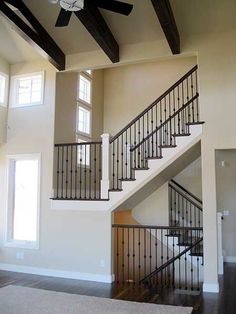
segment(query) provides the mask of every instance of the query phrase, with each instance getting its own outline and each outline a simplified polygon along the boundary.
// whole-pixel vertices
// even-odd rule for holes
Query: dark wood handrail
[[[171,183],[172,183],[178,187],[180,189],[186,193],[194,199],[201,204],[202,204],[202,200],[201,199],[197,197],[181,185],[174,180],[172,178],[170,182]],[[171,184],[172,188],[174,186]],[[180,194],[182,195],[181,192]]]
[[[158,127],[153,131],[150,133],[141,141],[134,147],[131,149],[129,150],[132,152],[142,145],[143,144],[149,139],[158,131],[161,129],[167,124],[176,116],[187,107],[196,99],[200,96],[199,95],[198,93],[185,104],[172,115],[167,119]]]
[[[168,89],[159,97],[151,104],[137,116],[120,131],[114,136],[110,139],[110,143],[114,142],[118,137],[122,134],[137,121],[146,113],[151,109],[159,102],[164,98],[175,88],[181,83],[190,75],[195,71],[198,69],[198,65],[196,65],[182,77]]]
[[[162,226],[144,225],[138,225],[120,224],[112,224],[112,227],[115,228],[128,228],[149,229],[169,230],[176,231],[174,230],[193,231],[201,231],[204,229],[201,227],[180,227]]]
[[[201,206],[193,201],[192,199],[187,196],[182,192],[181,192],[178,190],[172,185],[171,184],[171,188],[183,197],[193,205],[201,211],[203,210]],[[170,186],[170,183],[169,184]]]
[[[89,145],[102,144],[102,142],[100,141],[96,142],[95,140],[94,142],[90,142],[76,143],[68,143],[56,144],[53,146],[58,147],[72,146]]]
[[[200,244],[201,241],[203,241],[203,237],[202,237],[190,246],[184,250],[179,254],[176,256],[172,258],[162,265],[157,269],[139,281],[141,283],[149,279],[160,272],[161,271],[165,268],[169,266],[170,264],[174,263],[174,262],[193,248],[199,244]]]

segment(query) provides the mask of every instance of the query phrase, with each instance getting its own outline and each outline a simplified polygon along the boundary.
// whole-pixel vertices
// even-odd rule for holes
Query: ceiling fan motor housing
[[[84,8],[84,0],[60,0],[60,6],[67,11],[71,11],[73,12],[78,11]]]

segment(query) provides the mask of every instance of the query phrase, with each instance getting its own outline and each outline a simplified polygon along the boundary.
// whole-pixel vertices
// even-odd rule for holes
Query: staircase
[[[104,133],[101,142],[56,144],[54,158],[54,187],[51,205],[53,209],[90,210],[114,210],[125,203],[168,167],[200,141],[202,123],[199,117],[197,66],[195,66],[126,126],[119,133],[112,137]]]
[[[167,289],[171,289],[179,292],[184,290],[190,293],[200,292],[203,279],[203,240],[202,217],[202,201],[173,180],[169,181],[169,226],[123,225],[113,224],[114,238],[114,254],[116,282],[123,285],[143,285],[159,293],[163,293]]]

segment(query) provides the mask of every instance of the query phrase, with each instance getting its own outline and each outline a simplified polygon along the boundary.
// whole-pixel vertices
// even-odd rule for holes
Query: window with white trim
[[[0,73],[0,105],[3,106],[7,106],[7,82],[8,78],[6,74]]]
[[[38,238],[39,210],[40,188],[40,154],[31,154],[29,155],[20,155],[8,156],[8,191],[7,214],[6,242],[6,246],[28,248],[38,248]]]
[[[85,70],[87,71],[80,72],[78,76],[77,102],[77,115],[76,136],[76,140],[78,143],[82,143],[91,141],[92,129],[92,101],[91,103],[92,95],[92,70]],[[85,147],[85,145],[80,145],[82,146],[78,146],[78,157],[77,155],[78,164],[80,164],[88,166],[90,162],[90,159],[88,147]]]
[[[37,72],[39,73],[34,73],[16,76],[12,76],[11,93],[11,99],[10,103],[11,107],[21,107],[39,105],[43,104],[44,86],[44,72]]]

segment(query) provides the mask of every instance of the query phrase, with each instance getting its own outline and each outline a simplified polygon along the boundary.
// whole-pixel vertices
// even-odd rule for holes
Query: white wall
[[[20,108],[10,108],[8,122],[9,126],[7,143],[0,148],[0,176],[1,180],[0,193],[0,268],[11,269],[13,264],[18,266],[12,268],[22,270],[19,266],[34,267],[33,272],[45,272],[41,269],[46,269],[51,274],[56,274],[52,270],[60,271],[57,275],[66,272],[66,276],[70,276],[78,278],[82,278],[102,280],[110,280],[111,268],[111,258],[110,254],[111,240],[111,220],[110,213],[102,212],[103,213],[82,212],[52,211],[50,208],[50,201],[52,186],[52,182],[54,130],[55,91],[56,71],[47,61],[12,65],[10,71],[12,75],[20,74],[45,70],[45,91],[44,104],[40,106]],[[6,191],[6,156],[9,154],[32,153],[37,153],[42,152],[41,179],[40,212],[40,229],[39,250],[8,248],[4,246],[4,230]],[[20,260],[16,259],[16,252],[24,252],[24,259]],[[96,275],[89,275],[88,273]]]
[[[6,141],[7,127],[7,116],[8,108],[6,107],[0,106],[0,144],[4,143]],[[9,79],[9,75],[10,67],[8,63],[4,58],[0,56],[0,73],[6,74],[8,77]],[[7,87],[6,85],[7,91],[7,106],[8,104],[8,87],[9,85],[7,81]]]

